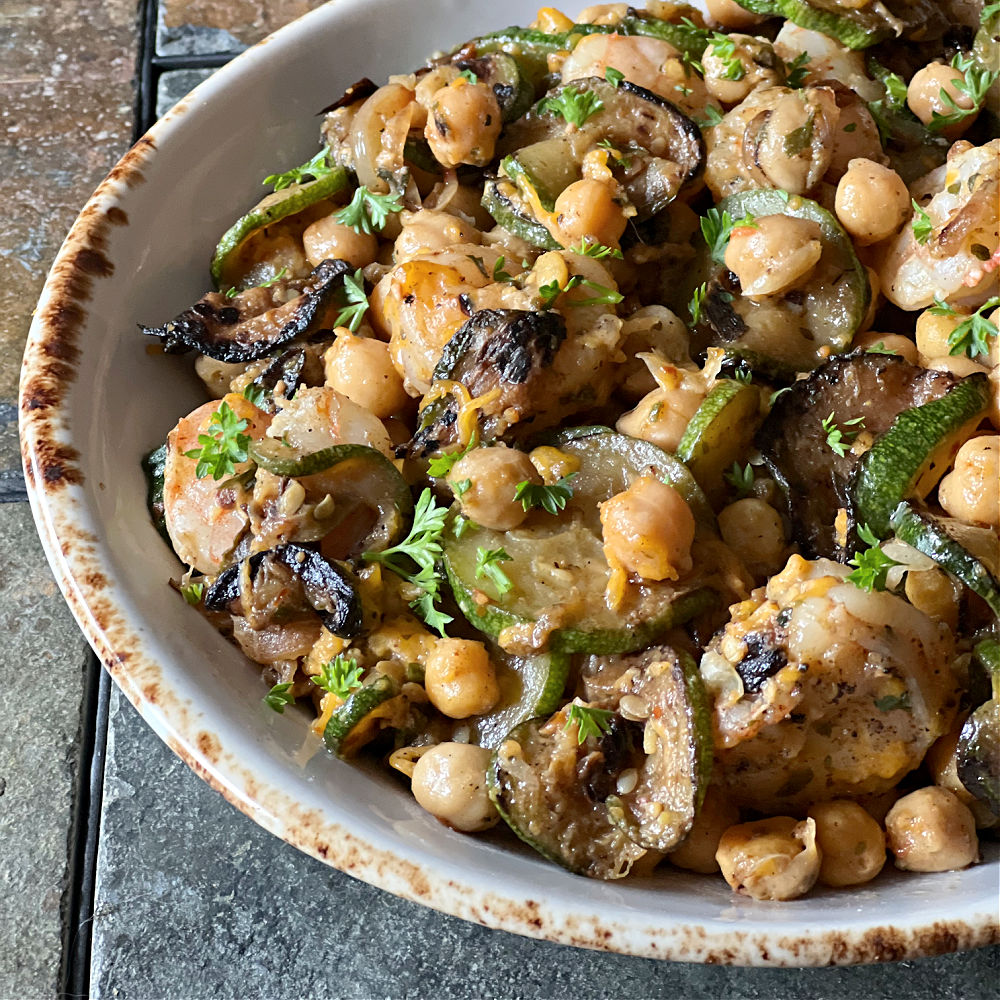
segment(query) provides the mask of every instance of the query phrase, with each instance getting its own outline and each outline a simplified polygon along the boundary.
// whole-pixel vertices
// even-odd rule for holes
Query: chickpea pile
[[[732,0],[706,0],[707,13],[653,0],[646,11],[661,30],[641,33],[627,4],[596,4],[572,19],[545,7],[530,29],[551,35],[540,55],[523,39],[469,45],[337,104],[323,122],[326,165],[296,170],[286,186],[306,205],[282,217],[279,185],[268,203],[269,221],[226,252],[220,287],[186,314],[185,330],[208,317],[229,350],[200,353],[194,367],[213,400],[182,419],[167,438],[162,485],[163,525],[190,572],[179,586],[263,668],[272,707],[311,703],[314,733],[345,758],[368,746],[408,783],[416,804],[451,830],[474,834],[514,820],[498,803],[500,747],[524,790],[546,803],[519,834],[557,859],[569,801],[595,826],[603,851],[632,832],[613,878],[661,864],[723,878],[736,893],[775,902],[870,883],[888,862],[911,873],[960,870],[980,860],[980,839],[1000,828],[974,740],[980,671],[997,631],[983,580],[1000,573],[999,139],[984,100],[995,79],[943,40],[906,80],[824,34],[750,12]],[[855,471],[878,442],[875,395],[860,418],[825,413],[807,496],[836,488],[823,525],[837,545],[825,551],[785,502],[792,488],[765,432],[781,398],[838,358],[869,360],[890,354],[916,398],[898,412],[949,399],[955,386],[989,386],[990,401],[936,441],[884,518],[910,502],[979,568],[970,572],[885,525],[872,545],[854,507]],[[670,735],[650,700],[650,660],[693,664],[666,710],[699,720],[680,759],[713,758],[712,769],[691,774],[690,812],[642,787]],[[299,563],[323,560],[357,602],[350,629],[313,578],[297,581],[289,546],[299,545]],[[631,797],[663,814],[655,835],[621,818]],[[523,726],[543,718],[537,742],[554,756],[532,772]],[[631,112],[607,116],[613,140],[586,126],[620,96]],[[344,184],[309,202],[308,189],[339,169]],[[293,310],[306,301],[314,312],[291,341]],[[240,352],[275,334],[275,349],[239,361]],[[334,293],[319,290],[317,276],[339,261]],[[227,460],[207,474],[204,464],[231,444]]]

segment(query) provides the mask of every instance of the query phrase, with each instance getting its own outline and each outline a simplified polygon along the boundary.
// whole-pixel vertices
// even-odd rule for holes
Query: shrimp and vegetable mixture
[[[980,839],[1000,827],[1000,463],[998,3],[709,1],[706,15],[681,3],[598,4],[575,19],[545,7],[532,25],[488,33],[380,85],[362,79],[324,112],[320,151],[304,165],[265,178],[272,191],[222,235],[210,266],[214,289],[164,326],[143,328],[168,353],[189,353],[210,399],[183,418],[146,461],[153,519],[187,569],[175,588],[262,669],[267,706],[312,711],[311,731],[338,757],[375,756],[445,825],[470,834],[503,824],[548,859],[587,876],[614,880],[662,865],[723,876],[736,892],[777,901],[875,879],[889,855],[898,869],[935,872],[976,863]]]

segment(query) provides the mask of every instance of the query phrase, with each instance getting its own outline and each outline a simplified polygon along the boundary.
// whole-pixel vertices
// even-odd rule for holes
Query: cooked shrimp
[[[774,48],[787,64],[804,52],[810,57],[804,66],[807,84],[817,84],[830,80],[835,80],[851,88],[865,101],[873,101],[882,97],[882,87],[867,75],[864,56],[861,52],[847,49],[830,36],[798,26],[790,21],[786,21],[774,40]]]
[[[730,623],[712,642],[702,659],[702,675],[715,697],[713,715],[717,760],[726,786],[737,801],[766,811],[802,807],[816,801],[886,791],[920,763],[931,744],[949,728],[958,703],[961,683],[952,670],[955,643],[948,629],[890,592],[865,592],[846,580],[846,568],[824,559],[812,563],[793,555],[784,570],[746,602],[734,606]]]
[[[626,80],[645,88],[675,104],[686,112],[700,111],[705,106],[707,95],[704,81],[683,62],[680,52],[671,44],[663,40],[642,36],[624,36],[616,34],[596,34],[584,36],[561,66],[562,83],[590,77],[604,77],[608,68],[615,69],[624,74]]]
[[[177,554],[182,561],[204,574],[214,574],[248,522],[247,506],[251,496],[245,485],[235,478],[251,466],[249,462],[236,463],[233,476],[220,481],[209,476],[196,477],[197,460],[187,456],[187,452],[201,448],[198,436],[210,433],[210,420],[225,402],[240,419],[248,421],[245,432],[253,441],[262,438],[271,418],[239,394],[229,393],[222,402],[210,401],[200,406],[180,421],[167,437],[167,455],[164,472],[164,510],[167,529]]]
[[[917,242],[911,225],[906,225],[894,240],[890,241],[877,269],[884,295],[897,306],[911,311],[930,306],[937,295],[952,304],[976,308],[997,291],[997,271],[1000,266],[1000,238],[998,234],[998,199],[1000,195],[1000,139],[994,139],[978,148],[964,141],[956,142],[949,151],[946,163],[911,185],[911,193],[929,217],[934,230],[924,244]]]

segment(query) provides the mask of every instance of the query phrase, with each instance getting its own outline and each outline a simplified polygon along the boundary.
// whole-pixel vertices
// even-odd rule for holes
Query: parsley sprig
[[[810,56],[808,52],[802,52],[789,62],[785,63],[786,77],[786,86],[793,89],[799,89],[803,87],[807,75],[809,71],[806,64],[810,61]]]
[[[568,85],[557,97],[548,97],[539,102],[536,109],[539,114],[550,113],[562,116],[567,123],[579,128],[591,117],[604,107],[603,103],[595,92]]]
[[[736,43],[730,36],[720,32],[713,32],[709,42],[711,53],[723,63],[723,70],[722,77],[729,80],[738,81],[744,78],[746,71],[744,66],[736,51]]]
[[[727,211],[711,207],[700,220],[701,231],[711,252],[712,259],[717,263],[723,263],[726,249],[733,232],[737,228],[748,227],[757,228],[757,223],[752,214],[748,213],[740,219],[734,221]]]
[[[346,700],[352,691],[362,686],[361,681],[362,670],[355,659],[338,655],[332,660],[321,665],[319,674],[312,676],[313,682],[322,689],[335,695],[342,700]]]
[[[621,250],[615,247],[606,246],[598,242],[590,240],[589,238],[582,238],[578,246],[569,248],[571,252],[597,260],[601,260],[610,257],[617,259],[623,259],[623,255]]]
[[[596,740],[609,732],[611,727],[611,720],[614,714],[612,711],[580,705],[574,702],[569,707],[564,728],[568,730],[573,725],[577,725],[577,736],[578,744],[584,743],[588,737],[593,736]]]
[[[952,82],[953,89],[967,97],[972,105],[971,109],[961,108],[947,90],[941,88],[939,92],[940,100],[951,110],[945,114],[934,111],[927,127],[932,132],[940,131],[960,122],[979,111],[987,92],[997,78],[998,73],[987,69],[979,64],[971,55],[964,55],[957,53],[951,61],[951,66],[963,75],[961,79],[956,78]]]
[[[360,267],[352,276],[348,274],[344,276],[343,293],[345,304],[336,317],[334,322],[335,326],[346,326],[353,332],[357,331],[369,307],[369,301],[364,289],[364,281]]]
[[[218,410],[212,414],[206,433],[199,434],[198,439],[201,448],[190,450],[184,453],[186,457],[197,460],[196,475],[198,479],[211,475],[214,480],[221,480],[235,473],[235,464],[247,461],[250,436],[244,432],[248,426],[248,420],[240,418],[227,402],[222,402]]]
[[[437,506],[431,489],[424,488],[415,506],[413,521],[408,535],[399,544],[377,552],[369,551],[362,554],[363,561],[379,563],[422,591],[422,595],[409,603],[427,624],[445,636],[444,627],[453,618],[437,609],[436,604],[440,596],[440,580],[435,570],[435,562],[441,554],[441,540],[449,508]]]
[[[446,478],[457,462],[468,454],[477,445],[477,438],[474,434],[464,449],[439,454],[429,460],[427,474],[433,478]]]
[[[701,311],[703,302],[707,293],[707,283],[703,282],[699,287],[695,289],[689,302],[688,307],[692,325],[697,324],[700,319]]]
[[[915,238],[918,244],[925,245],[928,241],[933,231],[933,225],[927,212],[920,206],[916,200],[911,198],[911,202],[914,214],[911,223],[911,227]]]
[[[743,498],[752,495],[755,479],[755,475],[752,465],[748,463],[741,468],[738,462],[734,462],[730,470],[724,474],[725,480],[732,485],[739,497]]]
[[[564,286],[554,280],[538,287],[538,294],[541,300],[541,310],[546,311],[554,307],[556,300],[562,295],[579,286],[587,287],[594,291],[596,295],[586,298],[568,302],[570,307],[581,307],[599,304],[606,304],[613,305],[622,301],[623,297],[620,293],[579,275],[572,275]]]
[[[371,191],[363,184],[355,192],[350,203],[333,215],[336,222],[352,227],[358,234],[374,234],[383,230],[390,214],[401,212],[403,206],[398,196],[391,193],[382,195]]]
[[[869,546],[850,559],[849,564],[857,568],[846,578],[860,589],[867,591],[885,591],[888,570],[892,567],[900,564],[882,551],[879,540],[867,525],[860,525],[857,530],[858,537]]]
[[[197,606],[200,602],[204,593],[205,585],[203,581],[193,581],[180,586],[180,592],[187,604]]]
[[[988,355],[990,351],[989,338],[998,336],[998,327],[982,314],[1000,305],[1000,297],[994,296],[989,299],[971,315],[964,316],[952,308],[935,295],[935,305],[928,310],[931,314],[954,318],[963,317],[948,336],[949,355],[965,354],[971,358],[981,355]]]
[[[282,173],[274,174],[265,177],[261,184],[272,186],[274,191],[282,190],[296,184],[300,184],[310,180],[318,180],[338,170],[338,166],[329,162],[330,147],[325,146],[311,159],[304,164]]]
[[[485,576],[492,582],[498,592],[502,596],[506,594],[512,589],[513,585],[508,577],[498,564],[505,561],[512,561],[512,557],[502,548],[490,549],[482,547],[477,547],[475,578],[480,579]]]
[[[704,109],[704,117],[694,119],[699,128],[703,129],[717,125],[722,121],[724,116],[717,108],[707,103]]]
[[[523,510],[527,511],[538,506],[552,515],[556,515],[565,508],[573,493],[571,480],[578,474],[574,472],[562,477],[555,483],[551,485],[536,485],[527,480],[518,483],[515,489],[514,499],[522,503]]]
[[[263,699],[267,706],[278,713],[282,715],[286,706],[295,704],[295,697],[291,692],[292,682],[275,684]]]
[[[834,453],[843,458],[846,454],[847,448],[857,435],[864,427],[864,418],[860,417],[848,420],[840,427],[835,420],[835,415],[832,411],[828,417],[822,420],[821,425],[827,436],[827,444]]]

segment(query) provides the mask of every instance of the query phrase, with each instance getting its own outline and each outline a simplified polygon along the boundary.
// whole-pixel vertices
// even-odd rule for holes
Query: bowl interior
[[[129,169],[102,187],[92,204],[92,219],[113,216],[100,237],[110,275],[96,279],[85,302],[65,274],[80,267],[79,248],[96,245],[93,228],[78,223],[44,292],[26,357],[25,387],[44,365],[58,337],[52,310],[78,301],[84,314],[73,335],[79,353],[69,391],[44,417],[27,414],[22,428],[37,521],[56,575],[91,642],[150,723],[183,757],[261,824],[310,852],[385,888],[483,923],[572,943],[692,960],[818,964],[879,958],[873,931],[901,942],[890,958],[945,948],[927,929],[946,921],[952,947],[978,944],[995,908],[996,867],[917,878],[883,877],[875,886],[847,893],[822,892],[791,904],[763,905],[735,897],[721,881],[672,872],[627,885],[597,883],[570,876],[500,835],[477,840],[448,831],[418,808],[400,784],[381,771],[350,766],[328,756],[306,734],[306,717],[296,709],[279,716],[264,707],[258,671],[166,587],[183,569],[149,523],[140,458],[162,442],[176,420],[205,399],[188,361],[150,353],[136,323],[159,324],[197,299],[208,286],[208,262],[218,235],[263,192],[261,177],[307,160],[316,149],[320,111],[356,80],[414,68],[430,54],[489,29],[532,20],[536,5],[516,0],[502,8],[459,0],[336,0],[247,53],[204,84],[150,132],[151,145],[133,156]],[[76,449],[82,483],[52,483],[42,474],[45,451],[55,443]]]

